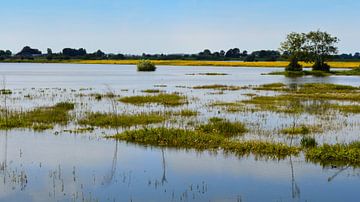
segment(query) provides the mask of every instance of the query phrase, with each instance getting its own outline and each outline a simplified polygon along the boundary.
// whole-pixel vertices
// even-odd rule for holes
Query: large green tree
[[[314,63],[313,70],[328,71],[330,71],[330,67],[327,63],[326,65],[326,60],[328,60],[330,56],[338,53],[338,49],[336,45],[339,41],[339,39],[326,32],[323,32],[319,30],[317,31],[313,31],[306,34],[306,39],[307,37],[306,43],[304,48],[305,48],[307,55],[305,58],[307,62],[312,62]]]
[[[297,33],[293,32],[287,35],[287,37],[285,41],[281,43],[280,49],[284,54],[289,56],[290,62],[289,66],[285,69],[288,71],[302,71],[302,67],[299,63],[300,60],[304,60],[306,62],[310,62],[314,63],[313,70],[330,71],[330,66],[326,62],[330,57],[332,55],[337,53],[339,49],[335,46],[339,41],[339,39],[326,32],[324,32],[317,30],[319,31],[312,31],[308,33]]]
[[[287,68],[286,67],[286,71],[302,71],[302,67],[299,63],[299,62],[302,58],[304,54],[304,46],[306,42],[306,34],[302,33],[297,33],[293,32],[289,34],[288,34],[285,41],[281,43],[280,52],[281,50],[284,54],[289,56],[290,62]]]

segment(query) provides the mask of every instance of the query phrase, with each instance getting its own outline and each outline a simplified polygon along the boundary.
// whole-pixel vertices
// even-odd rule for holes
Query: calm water
[[[0,131],[0,201],[360,201],[360,170],[349,167],[335,168],[324,168],[319,165],[305,162],[302,156],[289,158],[281,161],[258,159],[251,156],[241,158],[231,155],[225,155],[221,153],[198,152],[191,150],[180,150],[145,147],[101,138],[105,134],[114,134],[111,130],[96,130],[92,133],[78,134],[65,133],[63,127],[58,127],[54,130],[38,133],[26,129],[22,130]],[[360,86],[360,79],[356,77],[328,77],[324,78],[308,77],[293,79],[280,76],[266,76],[260,74],[278,70],[273,68],[184,67],[159,67],[155,73],[138,73],[134,66],[42,64],[0,64],[0,74],[5,76],[7,88],[12,89],[14,93],[9,104],[10,108],[23,109],[52,104],[60,101],[67,100],[85,104],[77,109],[75,114],[85,110],[98,111],[110,111],[110,106],[108,101],[95,102],[89,98],[79,97],[78,93],[104,92],[110,88],[122,95],[140,94],[143,89],[160,88],[169,92],[180,92],[195,99],[187,108],[198,109],[201,113],[199,119],[203,120],[218,113],[202,106],[212,101],[235,101],[244,98],[245,91],[226,92],[222,95],[213,94],[211,90],[193,90],[187,87],[210,84],[245,85],[256,85],[277,82],[289,83],[323,82]],[[316,138],[323,142],[359,140],[359,117],[354,116],[350,119],[341,116],[339,120],[345,121],[352,126],[335,130]],[[230,119],[242,120],[248,124],[258,124],[269,131],[289,122],[288,117],[269,115],[260,117],[256,114],[223,114]],[[157,110],[159,106],[149,106],[140,108],[119,104],[119,110],[126,112],[134,112],[146,110]],[[190,76],[185,74],[217,72],[230,74],[225,76]],[[23,99],[26,94],[32,94],[34,99]],[[312,121],[313,117],[303,117],[303,121]],[[247,134],[244,138],[255,138],[254,134]],[[167,85],[160,87],[154,85]]]

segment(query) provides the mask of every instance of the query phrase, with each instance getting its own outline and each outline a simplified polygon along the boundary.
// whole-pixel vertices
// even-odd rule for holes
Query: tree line
[[[299,61],[309,62],[313,63],[313,70],[318,71],[330,71],[330,66],[326,62],[334,55],[338,53],[338,48],[336,45],[339,41],[338,37],[333,36],[329,33],[318,30],[319,31],[313,31],[306,33],[299,33],[293,32],[287,35],[286,39],[283,43],[282,41],[280,49],[286,57],[287,56],[290,62],[286,70],[289,71],[302,71],[302,66]],[[354,54],[359,56],[359,53]]]
[[[89,54],[84,48],[75,49],[73,48],[64,48],[60,53],[54,53],[49,47],[45,53],[44,53],[37,49],[26,46],[19,52],[14,54],[9,50],[0,50],[0,60],[70,60],[74,59],[99,60],[145,59],[156,60],[203,60],[226,61],[234,60],[241,61],[280,61],[289,60],[290,64],[287,69],[290,71],[301,71],[302,67],[299,63],[299,61],[313,62],[315,70],[321,70],[328,71],[329,68],[326,64],[326,60],[360,60],[360,53],[358,52],[354,54],[337,54],[338,48],[334,45],[340,40],[325,32],[317,31],[306,33],[290,33],[282,44],[279,50],[264,50],[254,51],[250,53],[246,50],[241,50],[238,48],[232,48],[226,51],[222,50],[218,51],[212,51],[208,49],[194,54],[152,54],[132,55],[105,53],[100,50]]]

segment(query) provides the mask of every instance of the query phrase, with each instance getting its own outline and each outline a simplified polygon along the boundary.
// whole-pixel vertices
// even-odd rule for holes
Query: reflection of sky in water
[[[320,166],[305,162],[302,157],[276,161],[262,159],[256,161],[253,156],[239,158],[232,155],[214,154],[180,150],[149,148],[102,139],[102,132],[111,133],[115,131],[97,130],[92,134],[82,134],[74,135],[66,133],[54,135],[53,131],[35,133],[28,130],[13,130],[6,135],[2,130],[0,137],[0,157],[2,168],[0,172],[0,201],[67,201],[71,200],[82,201],[131,201],[254,201],[356,201],[359,197],[357,190],[360,184],[358,173],[359,169],[345,168],[324,169]],[[227,91],[222,95],[211,95],[212,90],[197,90],[175,87],[180,86],[192,87],[198,85],[216,84],[239,85],[255,85],[276,82],[292,83],[315,82],[330,82],[360,86],[360,80],[356,77],[335,77],[319,78],[309,77],[293,79],[277,76],[266,76],[260,74],[279,70],[275,68],[161,67],[155,73],[138,73],[133,66],[100,65],[32,64],[0,64],[0,75],[5,75],[8,88],[15,89],[10,103],[10,107],[23,109],[52,104],[62,100],[70,100],[83,103],[75,113],[87,111],[110,111],[109,102],[105,99],[96,103],[92,98],[75,96],[77,94],[99,92],[107,89],[106,83],[121,96],[139,94],[140,90],[153,88],[157,84],[166,84],[165,90],[169,92],[179,91],[196,100],[184,108],[198,109],[201,113],[200,119],[205,120],[210,116],[225,116],[230,119],[244,121],[249,124],[261,122],[260,127],[271,131],[283,125],[291,124],[292,120],[287,116],[268,114],[225,114],[202,107],[207,103],[215,101],[235,101],[247,98],[242,94],[252,92],[247,90],[235,91]],[[359,116],[349,120],[342,120],[354,127],[340,129],[339,131],[317,136],[318,140],[325,142],[342,141],[357,139]],[[137,112],[147,110],[163,110],[164,107],[155,106],[135,107],[118,103],[121,112]],[[226,76],[184,76],[188,74],[201,72],[221,72],[231,74]],[[305,122],[317,121],[311,115],[299,119]],[[35,99],[22,99],[25,94],[31,94]],[[250,133],[243,138],[255,138]],[[82,88],[94,88],[91,90],[78,91]],[[270,139],[278,139],[285,141],[280,137],[270,137]],[[56,127],[57,132],[64,129]],[[51,88],[66,88],[66,92],[62,89]],[[126,88],[130,91],[120,91]]]
[[[89,201],[90,198],[103,200],[112,199],[119,201],[127,200],[156,201],[168,201],[172,199],[179,201],[181,197],[196,201],[218,200],[223,201],[235,201],[239,197],[245,201],[283,200],[287,201],[292,199],[292,180],[291,163],[292,161],[296,183],[300,190],[300,199],[313,201],[324,200],[329,201],[350,200],[356,198],[359,181],[356,170],[348,169],[341,173],[329,183],[327,179],[336,173],[337,169],[324,170],[319,166],[304,163],[299,157],[282,161],[263,160],[255,161],[253,157],[239,158],[231,155],[225,156],[219,154],[199,153],[190,151],[167,149],[163,150],[165,159],[162,159],[162,150],[147,148],[119,143],[117,152],[115,155],[116,142],[111,140],[98,140],[90,139],[77,135],[70,135],[32,134],[32,132],[13,132],[8,137],[8,148],[7,152],[8,165],[7,172],[19,174],[23,170],[26,174],[28,181],[25,188],[21,191],[19,182],[11,182],[13,178],[7,178],[7,183],[3,183],[3,173],[1,173],[0,194],[0,201],[6,201],[11,199],[15,201],[32,199],[36,201],[61,200],[68,200],[78,195],[77,200],[81,200],[82,192]],[[166,182],[162,183],[164,167],[163,160],[165,160],[165,174]],[[4,133],[2,133],[0,144],[4,145]],[[2,146],[1,155],[5,154]]]

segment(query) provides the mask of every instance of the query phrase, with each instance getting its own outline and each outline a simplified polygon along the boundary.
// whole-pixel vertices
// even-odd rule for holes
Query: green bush
[[[137,65],[137,70],[140,71],[155,71],[156,69],[156,67],[151,61],[147,60],[141,60]]]
[[[309,137],[303,137],[301,140],[301,146],[305,148],[312,148],[317,146],[317,142],[316,142],[315,138]]]

